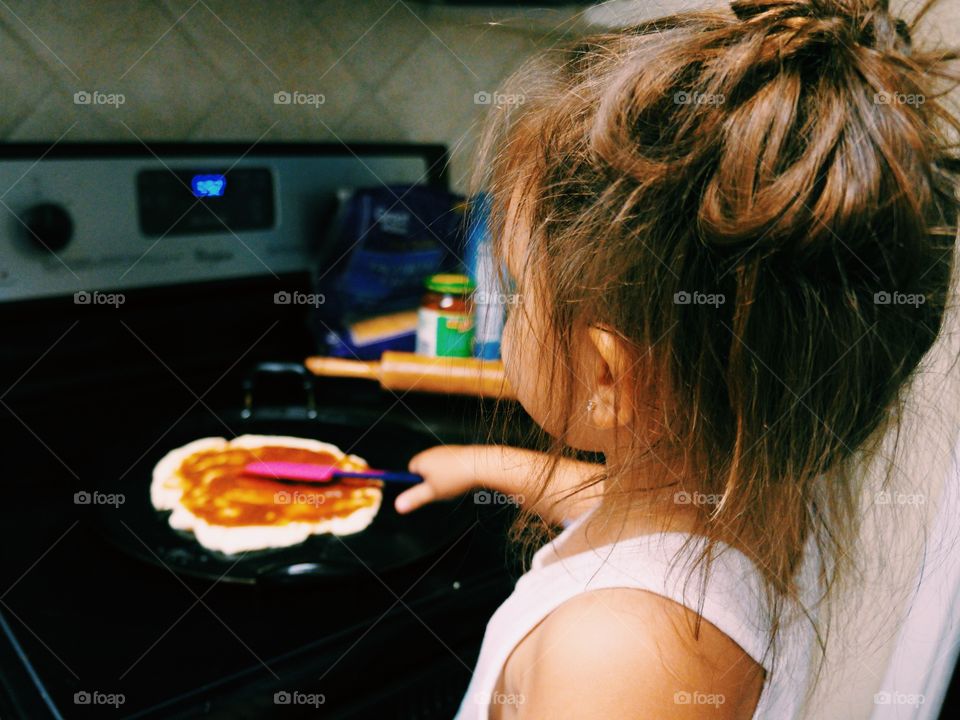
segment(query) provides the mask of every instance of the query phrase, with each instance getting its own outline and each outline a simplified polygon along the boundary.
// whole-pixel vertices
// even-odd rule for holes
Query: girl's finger
[[[402,492],[395,500],[395,508],[398,513],[405,514],[410,512],[436,499],[437,496],[434,488],[428,482],[422,482]]]
[[[410,472],[421,474],[424,474],[426,460],[431,456],[435,454],[436,448],[430,448],[420,452],[411,458],[408,464],[408,468]]]

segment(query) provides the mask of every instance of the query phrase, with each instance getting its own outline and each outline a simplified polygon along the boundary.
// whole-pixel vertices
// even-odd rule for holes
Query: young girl
[[[848,570],[858,529],[859,468],[893,424],[908,381],[942,329],[957,223],[957,161],[943,137],[959,127],[933,96],[941,63],[956,56],[913,49],[907,24],[891,16],[885,0],[740,0],[725,11],[680,14],[582,41],[533,61],[506,88],[524,101],[497,108],[486,146],[484,186],[492,193],[494,243],[514,286],[502,345],[507,374],[525,409],[555,441],[550,454],[493,446],[431,448],[409,464],[426,480],[397,498],[400,512],[483,485],[507,493],[523,505],[522,526],[564,531],[535,554],[531,567],[490,622],[459,718],[797,718],[815,677],[832,589]],[[571,459],[573,450],[603,453],[602,467]]]

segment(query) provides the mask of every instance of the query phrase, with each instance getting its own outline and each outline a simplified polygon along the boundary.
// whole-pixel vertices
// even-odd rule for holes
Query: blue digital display
[[[212,197],[223,197],[226,184],[226,179],[224,175],[220,174],[203,174],[192,177],[190,184],[193,195],[199,198]]]

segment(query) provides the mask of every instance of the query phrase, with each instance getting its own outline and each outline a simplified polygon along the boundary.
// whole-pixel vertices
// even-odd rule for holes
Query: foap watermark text
[[[79,691],[74,694],[74,705],[81,705],[111,706],[117,708],[125,703],[126,699],[124,693],[107,693],[99,691],[85,691]]]
[[[525,95],[517,93],[507,93],[483,91],[477,91],[474,96],[474,103],[478,105],[494,105],[498,106],[521,105],[525,102]]]
[[[317,110],[321,105],[325,104],[325,96],[321,93],[309,93],[293,90],[295,91],[279,91],[274,94],[274,105],[288,105],[312,107]]]
[[[121,493],[105,493],[97,491],[88,491],[85,490],[74,493],[74,504],[79,505],[108,505],[116,508],[125,503],[125,495]]]
[[[926,303],[925,295],[918,293],[904,293],[897,291],[890,292],[886,291],[874,292],[874,303],[878,305],[907,305],[917,307]]]
[[[273,700],[275,705],[287,705],[310,706],[317,708],[321,705],[325,704],[325,695],[321,693],[305,693],[298,691],[279,691],[274,693]]]
[[[112,106],[117,108],[121,105],[125,104],[125,95],[122,93],[105,93],[98,90],[88,91],[81,90],[74,93],[73,100],[76,105]]]
[[[521,494],[505,494],[497,492],[492,492],[488,490],[480,490],[475,492],[473,496],[475,504],[482,505],[505,505],[509,504],[518,505],[522,505],[525,500],[525,496]]]
[[[321,293],[305,293],[297,291],[292,292],[284,291],[279,291],[274,294],[274,304],[281,305],[296,305],[316,307],[325,303],[325,295]]]
[[[95,305],[110,306],[117,308],[125,303],[126,299],[124,293],[105,293],[98,291],[79,291],[74,294],[74,304],[79,305]]]

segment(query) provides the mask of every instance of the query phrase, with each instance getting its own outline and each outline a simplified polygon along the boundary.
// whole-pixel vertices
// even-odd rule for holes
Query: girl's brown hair
[[[655,446],[637,439],[636,454],[671,458],[681,491],[718,499],[698,507],[698,532],[712,541],[693,564],[705,573],[722,540],[745,551],[765,578],[773,640],[787,602],[799,599],[796,570],[811,542],[822,557],[820,581],[824,596],[848,566],[858,529],[860,488],[853,469],[896,424],[906,384],[941,331],[948,298],[958,216],[956,147],[948,140],[960,127],[942,102],[955,52],[917,50],[909,32],[933,2],[927,2],[910,25],[890,14],[886,0],[742,0],[725,11],[678,14],[581,40],[537,58],[514,75],[498,96],[481,149],[479,185],[490,192],[496,253],[502,257],[513,229],[507,226],[508,208],[529,223],[529,261],[547,293],[555,397],[566,399],[566,418],[573,417],[573,337],[586,324],[612,328],[636,348],[638,384],[645,397],[625,399],[655,409],[659,432]],[[607,481],[620,505],[636,501],[642,490]],[[557,456],[565,450],[565,430],[556,439]],[[518,526],[529,530],[535,518],[525,515]],[[548,471],[540,496],[550,495]]]

